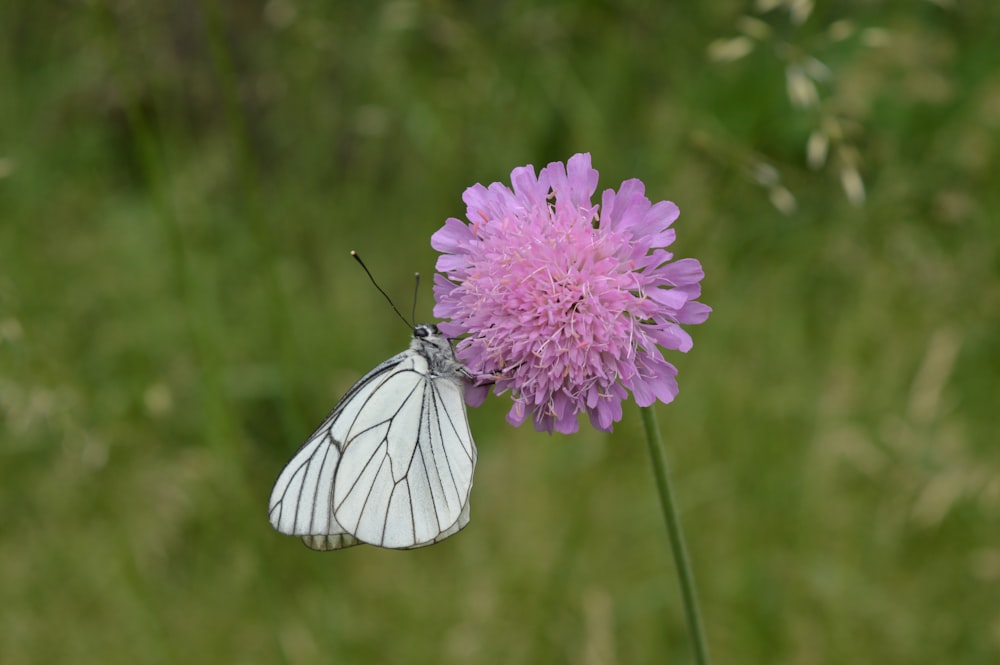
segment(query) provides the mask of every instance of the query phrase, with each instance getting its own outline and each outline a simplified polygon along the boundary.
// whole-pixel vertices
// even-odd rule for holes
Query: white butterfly
[[[464,399],[464,380],[472,376],[456,358],[450,341],[432,324],[415,325],[410,348],[378,365],[352,387],[281,472],[272,491],[269,504],[269,521],[279,533],[301,536],[308,548],[327,551],[364,543],[386,548],[415,548],[433,544],[461,530],[469,521],[469,499],[477,453],[468,423]]]

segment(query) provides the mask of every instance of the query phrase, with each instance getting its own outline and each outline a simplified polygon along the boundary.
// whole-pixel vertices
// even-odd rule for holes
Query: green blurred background
[[[653,200],[672,199],[681,207],[676,252],[705,264],[704,301],[716,309],[687,356],[679,356],[681,396],[660,412],[715,663],[1000,663],[1000,279],[1000,60],[1000,3],[904,0],[795,3],[527,2],[318,3],[262,1],[5,0],[0,5],[0,651],[1,663],[689,663],[691,651],[635,405],[614,432],[551,437],[505,424],[503,397],[469,413],[480,450],[470,527],[440,545],[408,553],[361,547],[322,555],[270,530],[267,497],[279,469],[347,387],[372,365],[405,347],[410,336],[347,254],[356,248],[404,310],[409,308],[415,270],[430,276],[436,259],[428,238],[450,216],[462,216],[464,187],[508,178],[510,169],[591,152],[604,189],[639,176]],[[433,301],[423,280],[417,319],[429,319]]]

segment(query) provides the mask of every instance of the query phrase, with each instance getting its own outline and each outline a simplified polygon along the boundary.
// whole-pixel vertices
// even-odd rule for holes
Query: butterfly
[[[269,522],[279,533],[300,536],[307,546],[316,550],[333,550],[363,543],[401,550],[434,544],[464,528],[469,523],[469,501],[477,453],[469,426],[464,399],[465,381],[473,376],[456,358],[451,342],[432,324],[415,324],[410,348],[379,364],[355,383],[279,474],[269,500]]]

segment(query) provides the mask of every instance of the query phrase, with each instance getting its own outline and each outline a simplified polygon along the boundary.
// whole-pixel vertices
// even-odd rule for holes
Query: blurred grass
[[[802,26],[734,0],[698,7],[652,3],[393,3],[315,7],[279,0],[258,4],[189,0],[161,6],[122,1],[39,3],[11,0],[0,6],[0,401],[3,520],[0,535],[0,659],[3,663],[646,662],[689,658],[675,582],[634,407],[612,435],[546,436],[507,427],[501,398],[470,413],[480,450],[470,528],[436,547],[401,554],[364,547],[322,556],[270,531],[264,509],[277,470],[341,393],[367,368],[406,345],[408,335],[346,254],[356,248],[404,307],[416,272],[433,271],[429,236],[448,216],[461,216],[463,188],[506,178],[511,168],[591,151],[604,188],[640,176],[654,199],[671,198],[682,208],[676,251],[706,265],[705,301],[716,309],[680,367],[681,396],[661,412],[715,662],[995,662],[1000,656],[999,336],[1000,75],[994,61],[1000,13],[994,3],[823,3]],[[780,40],[824,60],[834,78],[820,86],[822,109],[841,119],[866,186],[866,204],[851,206],[840,186],[836,159],[817,172],[806,167],[805,145],[821,114],[789,104],[781,51],[760,46],[736,63],[709,63],[707,44],[733,36],[747,12],[767,22]],[[772,165],[798,204],[783,216],[752,176],[760,163]],[[849,18],[858,31],[831,43],[829,26]],[[417,318],[427,318],[432,306],[426,279]]]

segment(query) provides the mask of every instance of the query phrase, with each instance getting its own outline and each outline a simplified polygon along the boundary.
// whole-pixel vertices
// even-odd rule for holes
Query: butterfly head
[[[411,350],[415,351],[426,358],[432,371],[437,374],[453,374],[457,372],[463,372],[463,368],[456,358],[450,340],[441,333],[435,324],[417,324],[413,330],[413,339],[411,343]]]
[[[411,346],[416,350],[426,353],[431,352],[435,349],[446,352],[450,354],[451,346],[450,341],[441,333],[436,325],[432,324],[416,324],[413,330],[413,342]]]

